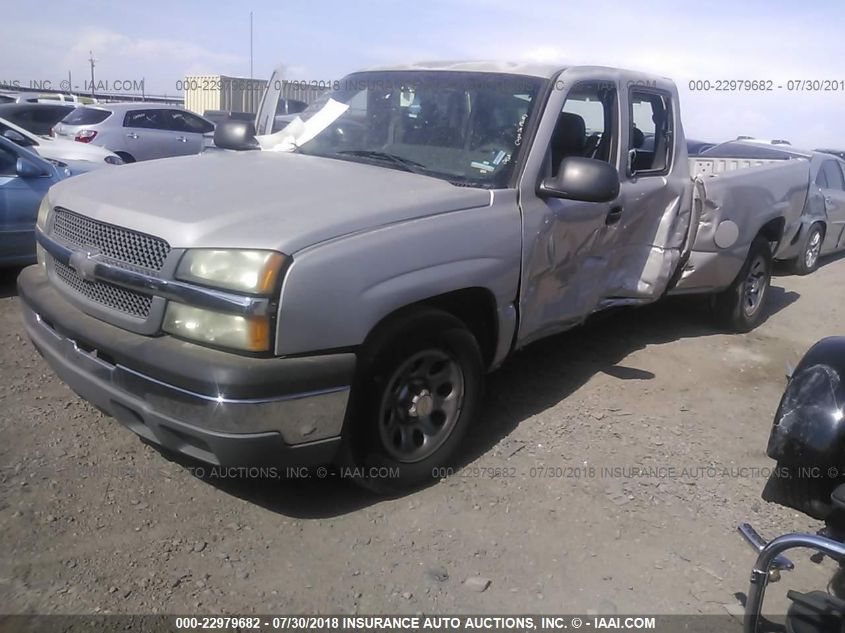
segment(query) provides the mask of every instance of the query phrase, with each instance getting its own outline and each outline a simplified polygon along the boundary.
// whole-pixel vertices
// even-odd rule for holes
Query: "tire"
[[[815,271],[818,267],[818,261],[824,236],[824,229],[820,223],[814,223],[809,229],[802,242],[800,253],[792,262],[792,269],[795,274],[802,275],[806,275]]]
[[[356,483],[378,494],[392,494],[415,488],[441,478],[445,471],[438,470],[448,465],[478,410],[482,397],[485,372],[480,348],[475,338],[460,320],[441,310],[424,309],[400,318],[376,335],[359,356],[359,376],[352,397],[352,416],[345,439],[347,464],[352,466]]]
[[[757,236],[750,246],[747,258],[734,281],[729,288],[715,295],[713,299],[714,315],[719,325],[731,331],[741,333],[750,331],[760,324],[765,315],[766,302],[769,292],[772,270],[772,255],[770,246],[767,240],[761,236]]]
[[[114,153],[118,156],[127,164],[136,162],[136,160],[130,153],[119,151]]]

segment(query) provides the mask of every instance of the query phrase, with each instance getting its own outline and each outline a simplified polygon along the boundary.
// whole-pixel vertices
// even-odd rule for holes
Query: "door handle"
[[[612,225],[618,222],[622,215],[623,207],[620,205],[611,207],[606,217],[605,225]]]
[[[138,135],[136,133],[132,132],[126,134],[127,137],[133,139],[137,139],[138,137]]]
[[[185,137],[181,136],[176,138],[177,141],[185,143],[187,140]]]

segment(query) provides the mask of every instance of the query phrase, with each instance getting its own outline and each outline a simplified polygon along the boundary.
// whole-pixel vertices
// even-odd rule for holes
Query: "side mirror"
[[[6,129],[2,134],[3,137],[19,145],[25,145],[32,144],[27,142],[28,140],[22,135],[16,131],[11,129]]]
[[[615,167],[603,161],[581,157],[569,157],[562,160],[556,176],[546,178],[542,180],[538,187],[537,194],[542,197],[550,197],[590,202],[608,202],[613,200],[619,195],[620,183],[618,173]]]
[[[45,176],[45,171],[35,163],[25,158],[18,158],[16,164],[16,174],[22,178],[35,178]]]
[[[256,133],[255,127],[253,121],[224,120],[217,124],[214,131],[214,144],[218,147],[225,149],[238,150],[247,150],[258,149],[259,145],[255,137]]]

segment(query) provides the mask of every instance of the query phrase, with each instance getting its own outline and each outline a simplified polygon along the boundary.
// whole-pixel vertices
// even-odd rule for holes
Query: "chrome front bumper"
[[[53,290],[40,266],[25,268],[18,282],[23,305],[24,326],[32,341],[60,378],[80,395],[147,440],[210,463],[242,465],[265,461],[311,463],[320,459],[294,459],[283,454],[286,448],[297,449],[324,445],[317,453],[328,454],[338,444],[346,412],[354,363],[354,354],[295,359],[238,357],[163,337],[154,338],[122,331],[78,311]],[[195,367],[195,375],[210,377],[203,392],[163,379],[164,373],[154,375],[129,364],[134,359],[142,360],[145,355],[168,368]],[[260,449],[255,460],[243,448],[244,444],[254,444]],[[278,386],[267,380],[279,375]],[[234,363],[229,367],[220,367],[223,362]],[[269,453],[263,445],[276,447]],[[303,371],[309,374],[303,382]]]

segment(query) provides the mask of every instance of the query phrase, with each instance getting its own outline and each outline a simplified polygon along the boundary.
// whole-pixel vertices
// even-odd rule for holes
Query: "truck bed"
[[[747,169],[766,165],[784,163],[789,159],[758,159],[736,158],[704,157],[689,157],[689,167],[690,175],[693,180],[700,176],[707,176],[721,174],[727,172]]]
[[[782,238],[774,247],[774,258],[787,249],[800,227],[808,189],[809,177],[809,161],[802,159],[749,159],[696,157],[689,159],[690,176],[693,182],[693,204],[685,266],[673,293],[712,291],[724,288],[732,282],[742,265],[750,244],[764,225],[782,218]]]

